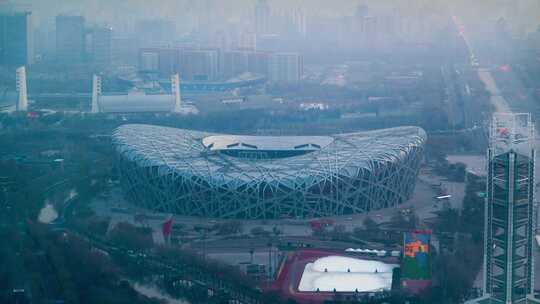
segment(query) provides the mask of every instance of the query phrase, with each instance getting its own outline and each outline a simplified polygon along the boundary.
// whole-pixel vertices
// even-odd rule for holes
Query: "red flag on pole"
[[[168,238],[172,231],[173,221],[172,216],[165,222],[164,223],[162,227],[162,231],[164,238]]]

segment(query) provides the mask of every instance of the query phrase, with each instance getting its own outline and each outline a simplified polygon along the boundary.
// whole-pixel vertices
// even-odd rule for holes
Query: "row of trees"
[[[420,221],[414,212],[404,214],[400,212],[396,212],[392,217],[388,223],[380,224],[369,217],[366,217],[363,223],[362,227],[355,227],[352,231],[348,230],[345,225],[337,224],[339,225],[325,227],[313,230],[313,236],[320,239],[325,240],[352,242],[363,244],[366,242],[376,242],[389,245],[399,244],[402,240],[403,237],[402,232],[416,229],[420,225]]]
[[[31,271],[44,277],[49,277],[48,282],[44,289],[34,289],[33,295],[38,298],[41,296],[50,300],[62,299],[67,303],[81,304],[88,303],[126,303],[159,304],[159,302],[140,295],[127,282],[123,281],[121,271],[110,258],[107,253],[91,246],[86,240],[67,232],[59,233],[49,232],[45,225],[28,223],[28,234],[37,249],[43,252],[46,263],[33,263]],[[57,288],[58,293],[54,299],[46,297],[51,291],[49,290]],[[28,253],[29,257],[33,253]]]

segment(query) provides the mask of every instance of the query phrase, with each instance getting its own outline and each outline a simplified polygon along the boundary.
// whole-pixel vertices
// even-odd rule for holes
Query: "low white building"
[[[387,291],[391,290],[392,285],[393,271],[398,265],[384,263],[379,261],[365,260],[348,257],[338,256],[327,256],[319,259],[312,263],[307,264],[302,275],[298,290],[304,292],[374,292]]]

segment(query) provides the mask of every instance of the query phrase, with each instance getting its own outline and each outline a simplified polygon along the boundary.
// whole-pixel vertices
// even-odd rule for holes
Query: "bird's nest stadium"
[[[416,179],[423,156],[426,133],[419,127],[407,127],[325,136],[245,136],[227,135],[149,125],[123,125],[113,133],[113,142],[117,151],[120,180],[128,200],[137,205],[151,210],[185,215],[221,218],[262,219],[295,217],[300,218],[331,216],[358,213],[395,206],[410,198],[414,189]]]

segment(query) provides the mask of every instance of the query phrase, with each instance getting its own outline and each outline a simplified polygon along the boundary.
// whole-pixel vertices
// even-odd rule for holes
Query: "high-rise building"
[[[163,78],[167,78],[171,75],[179,72],[181,56],[182,50],[177,48],[162,48],[158,50],[159,58],[158,66],[159,76]]]
[[[60,15],[56,17],[56,53],[58,62],[64,64],[77,64],[83,62],[85,55],[86,45],[85,22],[84,16],[74,16]]]
[[[17,66],[32,64],[33,59],[32,36],[31,16],[31,12],[20,12],[7,8],[4,10],[0,10],[0,65]]]
[[[369,10],[368,6],[364,5],[358,5],[355,12],[354,17],[354,21],[355,33],[362,33],[365,31],[364,28],[364,18],[368,17],[369,14]]]
[[[176,31],[176,27],[175,23],[169,20],[160,20],[157,19],[153,20],[141,20],[136,23],[135,27],[136,35],[139,39],[139,47],[163,47],[169,45],[174,39]]]
[[[55,54],[55,43],[56,41],[54,27],[54,21],[49,22],[51,23],[44,24],[34,29],[32,37],[33,41],[33,53],[34,61],[38,61],[50,58],[54,58]]]
[[[260,35],[269,34],[270,30],[270,19],[271,11],[269,6],[266,0],[258,0],[258,1],[255,7],[255,29],[257,34]]]
[[[146,48],[139,51],[139,72],[155,73],[162,78],[169,77],[171,74],[180,73],[182,80],[195,81],[213,81],[218,79],[219,65],[219,51],[214,49],[165,48]]]
[[[362,19],[367,16],[369,15],[369,8],[368,6],[364,4],[361,4],[357,6],[355,13],[355,17],[361,20]]]
[[[488,304],[511,304],[540,303],[532,298],[534,289],[533,234],[533,228],[535,223],[534,192],[535,187],[534,178],[535,151],[534,146],[534,128],[530,114],[497,113],[494,116],[490,130],[490,143],[488,153],[488,167],[487,196],[485,209],[484,289],[482,298],[471,301],[469,303]]]
[[[158,72],[159,66],[159,50],[155,49],[141,49],[139,55],[139,71],[144,72],[149,72],[154,73]]]
[[[109,67],[111,63],[111,59],[112,51],[111,49],[112,45],[112,28],[108,27],[102,27],[100,28],[95,28],[92,32],[92,56],[93,62],[96,67],[103,68]]]
[[[271,53],[263,52],[252,52],[248,54],[248,72],[249,72],[262,75],[266,77],[268,77],[269,65],[269,59],[271,55]]]
[[[378,19],[377,17],[369,16],[365,16],[363,22],[363,30],[364,46],[375,48],[378,42]]]
[[[307,29],[306,20],[306,16],[305,12],[301,9],[297,9],[293,14],[293,23],[295,27],[296,34],[298,34],[303,37],[306,35]]]
[[[250,52],[244,51],[227,51],[222,53],[222,58],[221,62],[222,62],[221,74],[226,78],[230,78],[236,76],[240,74],[248,71],[248,56]]]
[[[268,34],[266,35],[261,35],[257,36],[257,41],[256,39],[257,45],[256,44],[258,52],[259,51],[274,52],[278,52],[284,48],[285,47],[285,43],[281,36],[276,34]]]
[[[268,69],[269,79],[271,82],[280,83],[294,83],[300,81],[302,77],[303,73],[303,59],[301,55],[297,53],[275,53],[270,56]]]
[[[189,50],[183,51],[180,66],[180,73],[183,79],[198,81],[212,81],[217,79],[219,56],[218,50],[212,49],[206,50]]]
[[[269,59],[272,53],[263,52],[247,51],[240,50],[236,51],[222,52],[221,67],[221,75],[225,78],[230,78],[248,72],[261,75],[268,78],[269,64]]]
[[[536,31],[529,34],[528,40],[529,46],[533,51],[540,52],[540,27],[539,25]]]
[[[249,31],[245,31],[240,34],[238,46],[240,49],[251,50],[256,50],[257,48],[257,37],[256,33]]]
[[[131,36],[113,36],[111,43],[111,60],[114,65],[127,65],[134,66],[137,64],[138,52],[138,43],[136,38]]]
[[[176,48],[145,48],[139,50],[139,71],[144,72],[157,73],[159,77],[166,78],[173,74],[178,73],[180,68],[180,64],[182,59],[182,49]]]

